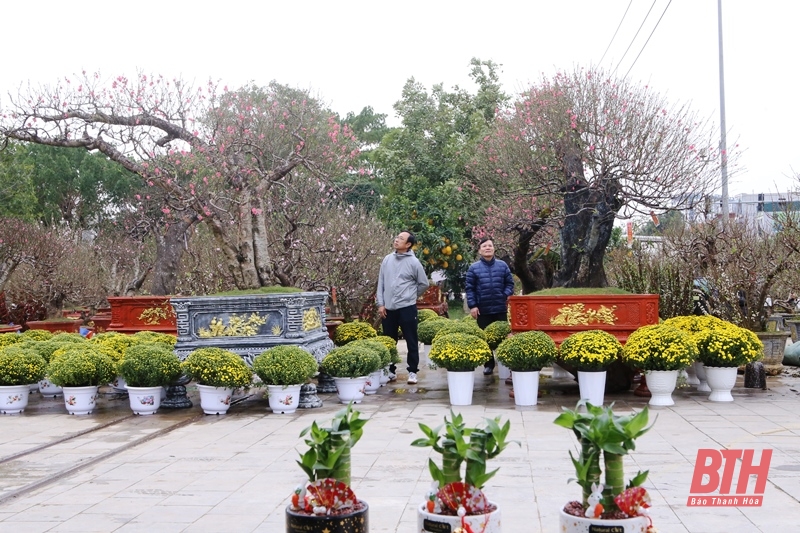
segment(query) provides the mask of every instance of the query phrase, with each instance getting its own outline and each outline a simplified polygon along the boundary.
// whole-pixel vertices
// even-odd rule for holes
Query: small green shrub
[[[135,387],[148,387],[165,386],[177,380],[181,374],[180,360],[170,348],[161,343],[144,343],[129,347],[125,352],[124,358],[118,367],[118,373],[124,378],[128,385]]]
[[[558,355],[558,350],[554,342],[546,333],[539,331],[527,331],[507,338],[502,341],[496,351],[497,360],[512,371],[521,372],[539,371],[543,367],[552,364]]]
[[[27,349],[17,344],[0,348],[0,385],[6,386],[21,385],[36,383],[44,378],[47,365],[46,361],[32,349]]]
[[[264,351],[253,360],[253,370],[265,385],[278,385],[282,386],[304,384],[318,371],[318,364],[316,360],[311,354],[299,347],[295,346],[284,345],[274,347]]]
[[[505,340],[511,332],[509,321],[497,321],[488,325],[485,329],[486,340],[492,350],[497,349],[501,342]]]
[[[239,355],[233,352],[219,348],[200,348],[190,353],[181,365],[183,371],[199,384],[216,387],[229,388],[239,388],[248,387],[252,382],[252,371]]]
[[[420,309],[418,312],[418,322],[421,323],[427,320],[434,319],[438,318],[439,316],[436,312],[431,309]]]
[[[433,339],[438,332],[442,328],[447,324],[454,321],[440,317],[436,319],[428,320],[418,325],[418,340],[424,344],[432,345]]]
[[[333,377],[343,377],[350,378],[367,376],[381,368],[381,362],[380,358],[375,351],[364,347],[350,345],[335,348],[328,353],[322,361],[320,367],[321,371]]]
[[[68,349],[50,361],[47,371],[48,379],[56,386],[67,387],[99,386],[109,382],[116,376],[115,364],[110,358],[88,343]]]

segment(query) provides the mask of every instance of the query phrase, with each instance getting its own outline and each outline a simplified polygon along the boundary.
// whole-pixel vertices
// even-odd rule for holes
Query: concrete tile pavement
[[[334,395],[320,395],[325,406],[291,415],[272,415],[260,394],[243,400],[223,416],[199,416],[199,401],[189,410],[160,412],[152,417],[130,417],[127,402],[112,396],[104,398],[97,413],[83,418],[67,416],[59,400],[42,399],[36,394],[23,415],[0,417],[0,532],[185,532],[284,532],[284,510],[293,488],[304,479],[295,459],[304,446],[298,434],[314,420],[325,424],[340,407]],[[800,417],[796,410],[800,378],[786,375],[769,379],[768,391],[735,388],[733,404],[713,404],[691,387],[677,390],[674,407],[653,409],[654,428],[637,441],[637,450],[624,459],[628,478],[639,469],[651,470],[646,486],[653,500],[651,515],[662,533],[781,532],[800,510]],[[579,487],[566,481],[575,475],[567,452],[577,447],[571,432],[552,424],[562,406],[575,407],[578,385],[568,380],[545,379],[539,406],[515,408],[507,386],[495,376],[485,377],[477,370],[473,405],[458,408],[470,425],[495,415],[511,421],[511,438],[519,441],[489,465],[500,470],[484,491],[502,507],[504,531],[558,532],[558,510],[568,501],[579,497]],[[370,420],[353,454],[353,489],[370,504],[370,532],[416,532],[416,508],[430,484],[427,462],[430,450],[410,447],[410,442],[422,435],[417,424],[438,425],[450,409],[444,370],[422,369],[418,386],[409,386],[400,380],[366,399],[357,407]],[[698,448],[771,448],[773,454],[763,507],[691,508],[686,503]],[[620,411],[643,408],[646,400],[627,393],[607,397]],[[13,454],[65,438],[80,431],[89,433],[24,457],[3,461]],[[24,491],[26,481],[44,479],[40,487]],[[67,476],[57,475],[66,464],[79,466]],[[6,497],[14,490],[21,491],[17,497]]]

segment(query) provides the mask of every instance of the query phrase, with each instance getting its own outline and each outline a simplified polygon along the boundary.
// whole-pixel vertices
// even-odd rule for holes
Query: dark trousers
[[[484,329],[490,324],[494,322],[507,320],[507,313],[503,313],[485,314],[479,314],[477,319],[477,323],[480,328]],[[490,357],[489,361],[484,365],[487,368],[495,368],[495,361],[493,357]]]
[[[419,370],[419,353],[417,327],[418,323],[417,309],[416,305],[413,305],[394,310],[386,310],[386,316],[382,321],[382,328],[384,334],[396,340],[398,339],[398,327],[402,332],[403,336],[406,341],[408,350],[407,359],[407,368],[409,372],[417,373]],[[393,374],[396,369],[394,364],[390,366],[390,370]]]

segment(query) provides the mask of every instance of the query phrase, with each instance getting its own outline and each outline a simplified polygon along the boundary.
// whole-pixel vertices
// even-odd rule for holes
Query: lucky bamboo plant
[[[627,415],[618,415],[613,412],[613,405],[605,407],[598,407],[581,400],[574,411],[564,408],[564,412],[557,417],[554,423],[573,431],[580,445],[580,452],[578,458],[570,455],[576,470],[578,484],[582,487],[582,503],[586,509],[593,484],[600,485],[602,472],[600,464],[602,455],[605,474],[602,504],[606,512],[612,512],[619,509],[614,499],[627,489],[640,486],[646,479],[648,471],[640,472],[626,484],[623,469],[623,456],[635,449],[635,440],[650,429],[647,425],[649,416],[647,406],[638,413]],[[583,404],[587,408],[585,413],[577,411]]]

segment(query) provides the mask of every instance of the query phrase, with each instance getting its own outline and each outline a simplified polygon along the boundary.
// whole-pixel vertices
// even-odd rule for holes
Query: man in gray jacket
[[[393,242],[394,252],[386,256],[382,261],[378,278],[377,299],[378,311],[382,319],[383,333],[397,340],[399,327],[407,344],[408,384],[416,384],[419,361],[419,354],[417,330],[417,312],[416,299],[428,289],[429,283],[421,263],[411,250],[416,241],[414,235],[404,230],[396,236]],[[389,370],[394,377],[395,368],[393,364]]]

